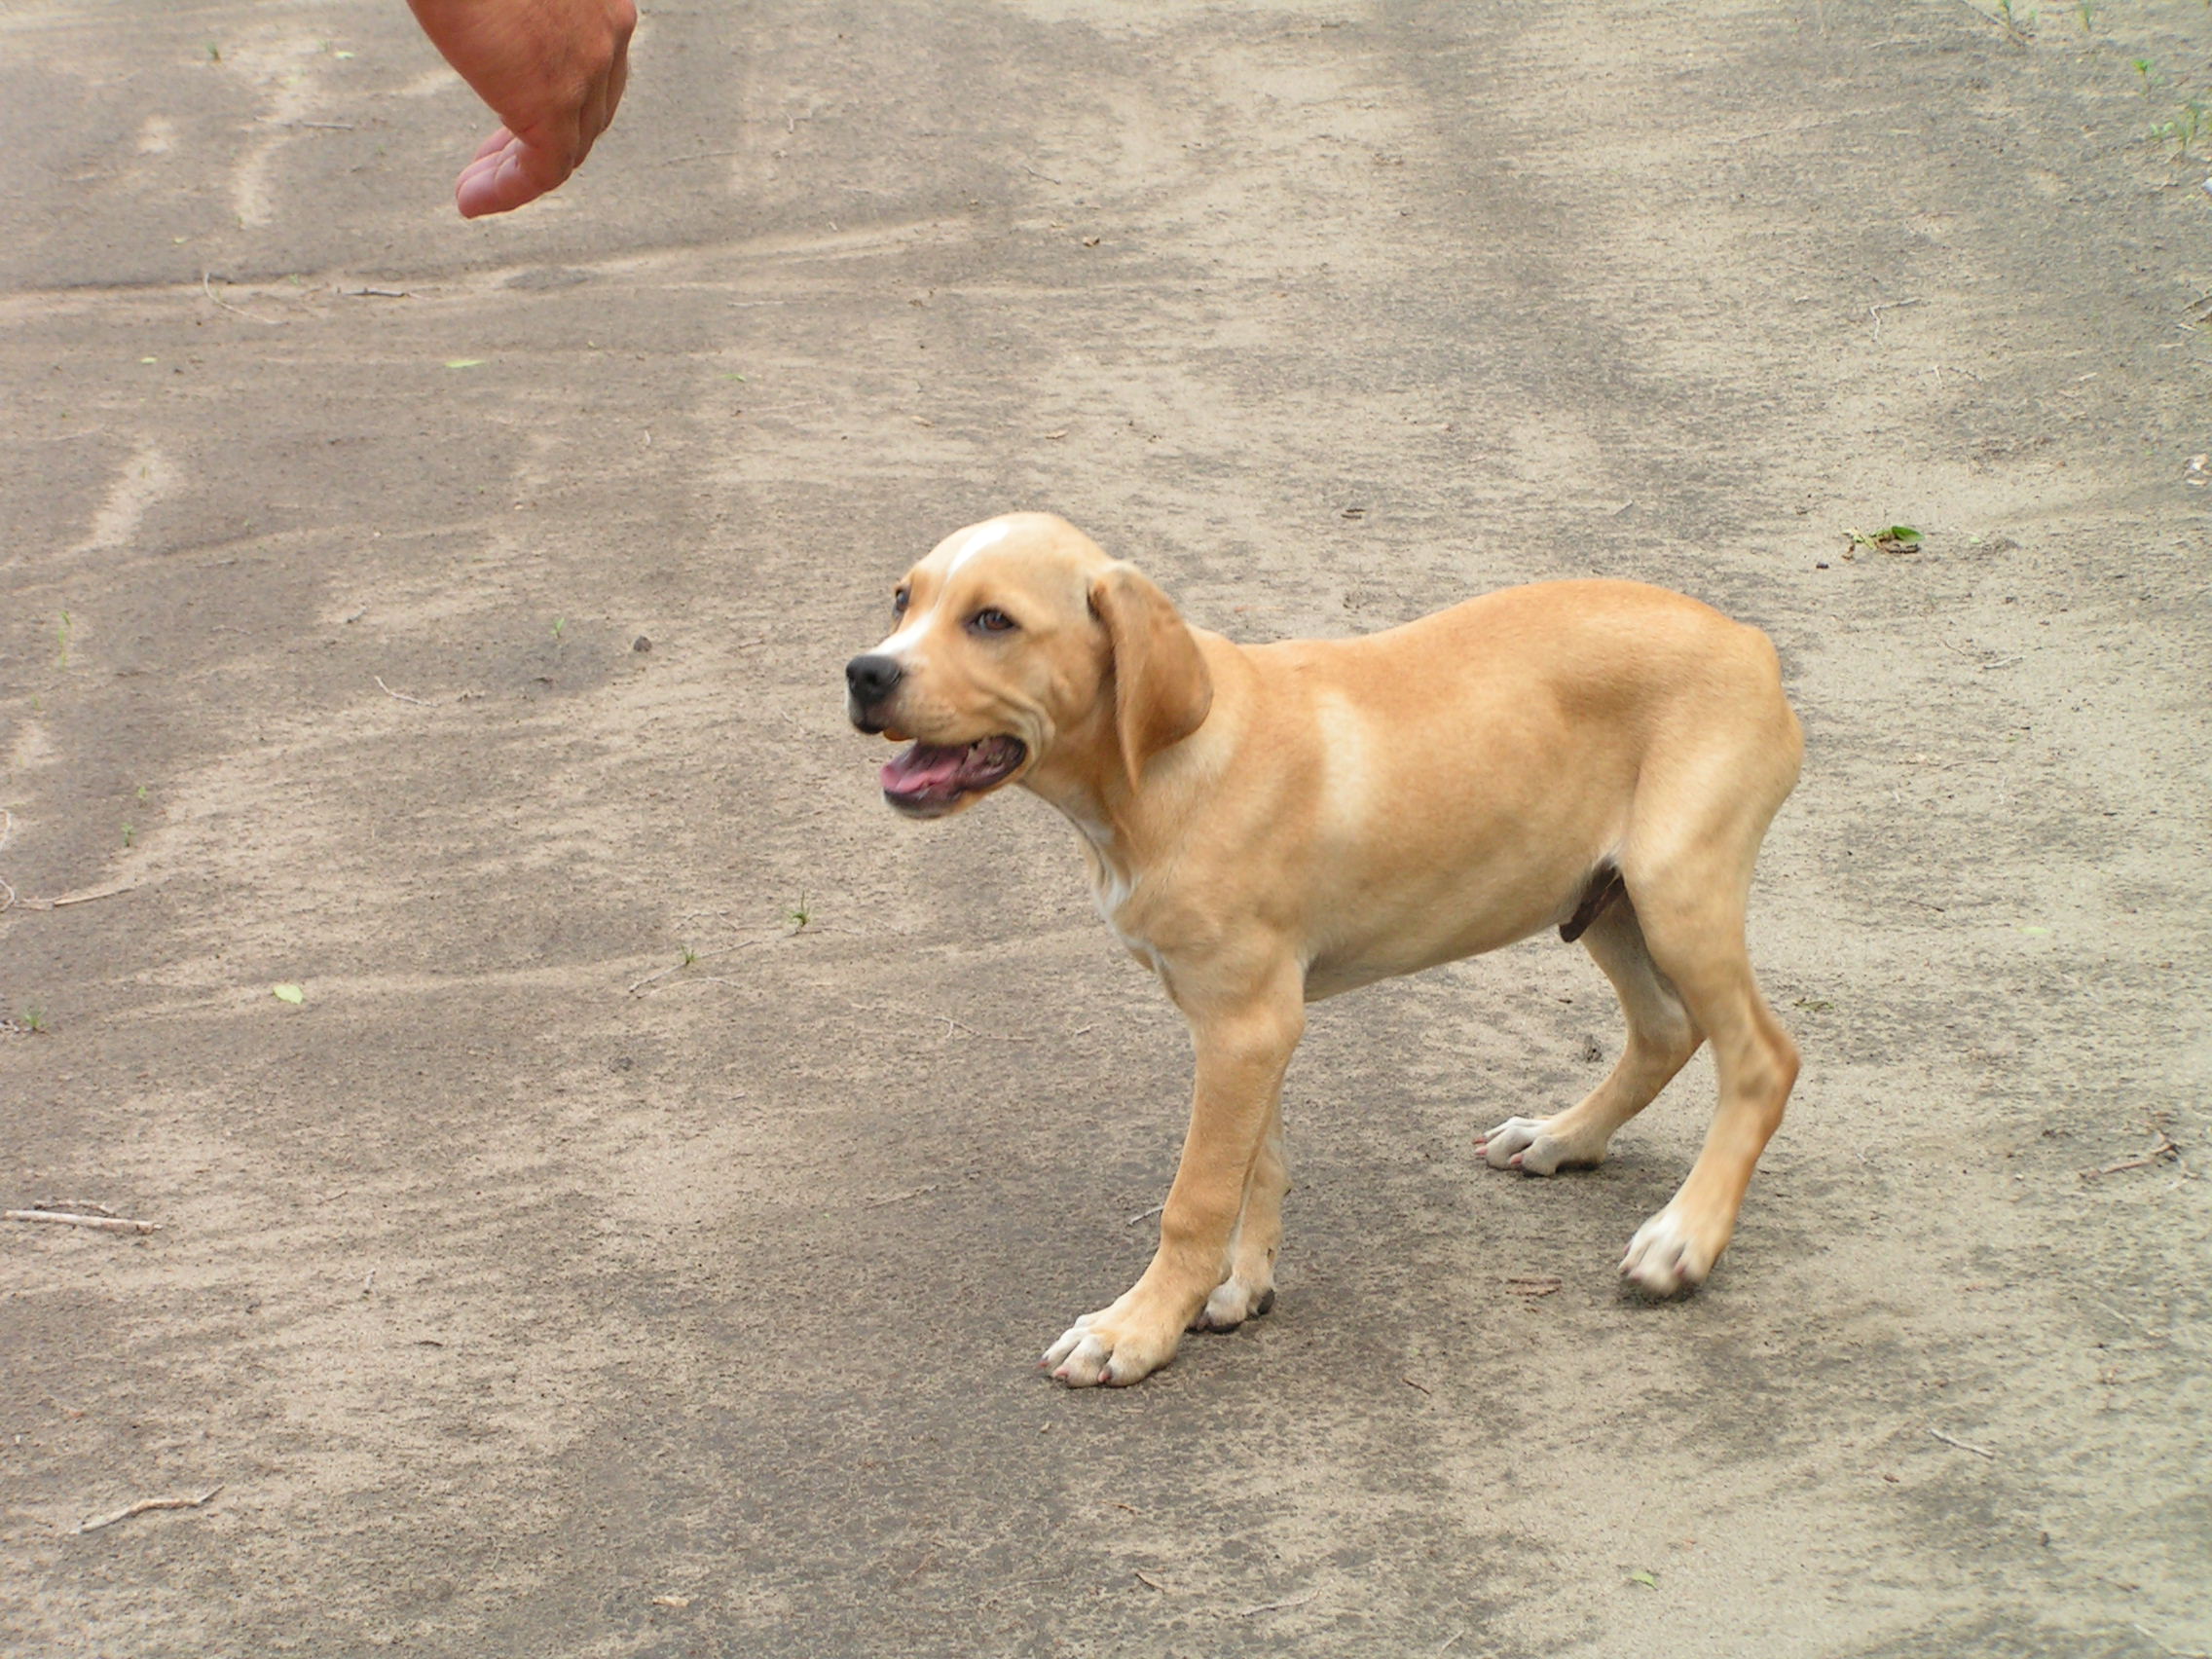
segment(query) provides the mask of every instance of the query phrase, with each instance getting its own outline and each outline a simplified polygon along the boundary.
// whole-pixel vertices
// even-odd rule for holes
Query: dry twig
[[[683,165],[710,159],[719,159],[742,155],[747,152],[737,149],[704,151],[674,157],[661,158],[643,164],[649,166],[668,166]]]
[[[195,1509],[203,1506],[224,1489],[221,1483],[196,1497],[172,1496],[142,1499],[114,1512],[83,1522],[74,1530],[80,1534],[92,1532],[145,1513],[160,1510]]]
[[[108,1214],[92,1215],[41,1208],[4,1211],[4,1219],[12,1221],[74,1226],[91,1230],[146,1235],[158,1230],[159,1224]]]
[[[2181,1160],[2181,1147],[2161,1130],[2157,1143],[2143,1155],[2116,1161],[2098,1168],[2080,1171],[2081,1178],[2087,1180],[2129,1169],[2149,1167],[2170,1161],[2178,1163]]]
[[[924,1186],[901,1193],[868,1200],[863,1205],[866,1208],[883,1207],[940,1191],[942,1183]]]
[[[2208,1654],[2202,1649],[2185,1649],[2175,1648],[2158,1638],[2140,1622],[2131,1621],[2132,1628],[2172,1659],[2212,1659],[2212,1654]]]
[[[1994,1459],[1996,1455],[1993,1451],[1966,1442],[1931,1426],[1929,1431],[1933,1437],[1946,1444],[1989,1459]]]
[[[772,938],[787,937],[782,934],[762,936],[708,950],[690,953],[689,959],[647,975],[627,987],[629,994],[637,994],[644,987],[682,971],[699,961],[726,954],[767,941]],[[714,982],[730,983],[726,979]],[[712,977],[698,976],[706,979]]]
[[[377,685],[388,695],[398,700],[419,706],[429,707],[434,706],[425,700],[396,691],[387,685],[381,677],[373,677]]]
[[[1900,301],[1877,304],[1869,307],[1868,311],[1873,322],[1873,340],[1878,343],[1881,337],[1881,313],[1888,310],[1902,309],[1923,304],[1920,298],[1908,298]]]
[[[265,326],[282,326],[282,318],[262,318],[217,296],[211,288],[211,274],[203,270],[203,295],[219,308]]]
[[[1957,654],[1973,662],[1976,667],[1986,671],[2014,665],[2024,659],[2020,655],[1993,658],[1983,658],[1977,653],[1956,644],[1946,636],[1938,635],[1939,642]]]
[[[1320,1592],[1316,1591],[1295,1598],[1272,1603],[1241,1609],[1238,1616],[1251,1617],[1263,1613],[1293,1608],[1305,1605],[1317,1599]]]
[[[110,897],[133,890],[143,883],[133,880],[110,883],[102,886],[63,895],[49,900],[29,899],[14,900],[13,890],[9,889],[11,901],[18,903],[25,909],[46,910],[60,908]],[[0,904],[0,909],[8,908],[7,904]]]

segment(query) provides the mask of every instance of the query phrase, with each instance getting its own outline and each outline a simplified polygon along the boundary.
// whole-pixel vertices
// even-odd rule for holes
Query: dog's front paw
[[[1247,1319],[1269,1313],[1274,1303],[1274,1291],[1272,1285],[1251,1284],[1234,1275],[1215,1288],[1198,1313],[1189,1326],[1192,1331],[1233,1332]]]
[[[1621,1274],[1644,1293],[1656,1297],[1672,1297],[1693,1291],[1705,1280],[1728,1238],[1724,1230],[1714,1238],[1712,1228],[1698,1226],[1686,1212],[1671,1204],[1647,1220],[1632,1237],[1620,1268]]]
[[[1515,1116],[1476,1139],[1475,1151],[1492,1168],[1512,1168],[1530,1175],[1550,1175],[1563,1168],[1593,1167],[1604,1161],[1605,1143],[1575,1134],[1562,1123],[1565,1113],[1558,1118],[1537,1121]]]
[[[1133,1305],[1126,1296],[1109,1308],[1082,1316],[1045,1352],[1039,1368],[1050,1370],[1054,1379],[1071,1386],[1124,1386],[1134,1383],[1168,1362],[1176,1351],[1183,1323],[1179,1318],[1162,1322]]]

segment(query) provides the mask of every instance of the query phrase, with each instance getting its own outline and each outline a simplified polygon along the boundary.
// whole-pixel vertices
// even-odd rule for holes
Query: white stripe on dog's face
[[[945,571],[947,579],[955,575],[974,555],[1003,539],[1013,528],[1009,521],[1003,520],[988,522],[970,531],[952,554]]]
[[[933,553],[947,555],[940,578],[948,584],[975,556],[1005,539],[1014,527],[1011,519],[1002,518],[970,528]],[[875,647],[876,653],[903,659],[928,631],[939,602],[933,602],[930,607],[911,611],[901,627]],[[943,597],[940,587],[939,601]]]
[[[903,627],[880,643],[874,649],[874,654],[900,657],[913,645],[927,630],[930,613],[926,611],[909,619]]]

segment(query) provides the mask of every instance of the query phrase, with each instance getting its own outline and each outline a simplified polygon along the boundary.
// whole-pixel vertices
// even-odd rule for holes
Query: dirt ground
[[[0,1199],[95,1203],[162,1226],[148,1236],[0,1224],[0,1647],[15,1655],[2173,1655],[2212,1647],[2206,839],[2212,203],[2191,108],[2212,82],[2212,17],[2198,0],[2063,6],[1799,4],[664,4],[647,15],[621,121],[569,190],[509,221],[462,225],[449,181],[490,123],[391,0],[17,0],[0,10]],[[893,821],[842,709],[841,663],[882,634],[889,581],[945,531],[1011,506],[1054,507],[1155,572],[1197,621],[1249,639],[1368,630],[1521,578],[1598,572],[1677,585],[1771,631],[1811,743],[1754,895],[1754,956],[1808,1062],[1728,1257],[1698,1298],[1648,1307],[1617,1288],[1618,1250],[1688,1166],[1712,1100],[1702,1062],[1622,1136],[1603,1171],[1545,1183],[1482,1168],[1473,1132],[1575,1098],[1620,1041],[1609,993],[1582,952],[1548,940],[1319,1006],[1287,1096],[1297,1187],[1276,1311],[1126,1392],[1066,1393],[1030,1369],[1044,1344],[1141,1266],[1181,1136],[1189,1054],[1179,1019],[1095,919],[1065,825],[1020,794],[936,828]],[[219,1490],[204,1506],[77,1530],[135,1499]],[[1925,533],[1917,553],[1849,543],[1898,522]]]

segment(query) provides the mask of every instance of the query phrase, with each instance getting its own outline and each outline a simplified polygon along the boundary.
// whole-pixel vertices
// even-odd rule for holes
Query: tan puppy
[[[1159,588],[1056,517],[1017,513],[969,528],[940,542],[896,588],[896,632],[847,667],[851,718],[862,730],[920,740],[882,769],[886,799],[910,817],[943,817],[1016,780],[1059,809],[1080,830],[1100,913],[1188,1017],[1198,1052],[1192,1120],[1151,1264],[1124,1296],[1077,1321],[1043,1356],[1067,1384],[1130,1384],[1170,1360],[1186,1328],[1228,1330],[1270,1308],[1286,1175],[1278,1095],[1309,1001],[1505,945],[1553,926],[1586,945],[1620,996],[1628,1027],[1623,1057],[1588,1098],[1545,1120],[1509,1119],[1476,1143],[1491,1166],[1540,1174],[1601,1162],[1610,1139],[1709,1039],[1717,1058],[1719,1106],[1686,1183],[1631,1239],[1621,1272],[1644,1291],[1667,1296],[1700,1284],[1730,1238],[1754,1163],[1780,1121],[1798,1069],[1798,1052],[1758,990],[1745,948],[1744,911],[1761,835],[1797,777],[1802,741],[1766,637],[1682,596],[1628,582],[1577,580],[1505,589],[1370,638],[1242,646],[1185,623]]]

